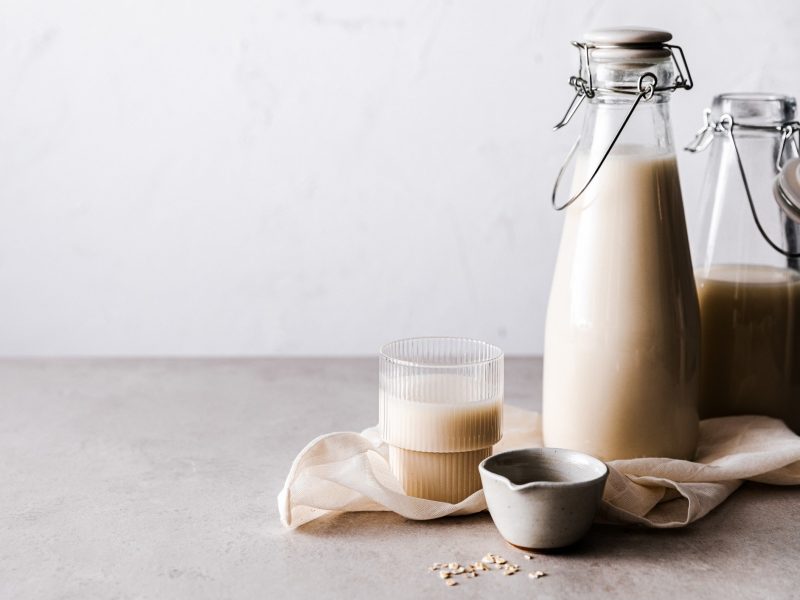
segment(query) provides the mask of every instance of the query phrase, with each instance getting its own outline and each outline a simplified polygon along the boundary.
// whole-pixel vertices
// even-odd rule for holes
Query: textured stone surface
[[[487,514],[416,523],[386,512],[329,516],[292,532],[281,529],[274,500],[294,455],[314,436],[332,430],[358,430],[377,421],[377,361],[373,359],[252,359],[224,360],[2,361],[0,370],[0,598],[419,598],[424,597],[593,598],[796,598],[800,587],[800,489],[747,485],[707,518],[684,530],[663,531],[596,526],[576,548],[524,561],[518,552],[504,544]],[[549,576],[532,581],[522,572],[509,578],[493,572],[450,589],[425,569],[432,561],[475,561],[488,551],[502,553],[526,570],[542,569]],[[507,360],[507,401],[538,408],[541,364],[533,358]]]

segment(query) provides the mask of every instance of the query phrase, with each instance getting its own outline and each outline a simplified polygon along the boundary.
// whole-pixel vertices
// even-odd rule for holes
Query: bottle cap
[[[672,39],[672,34],[664,30],[642,27],[619,26],[617,27],[603,28],[595,29],[586,33],[584,36],[587,41],[598,47],[617,46],[631,46],[654,45],[660,46]]]
[[[800,223],[800,158],[795,157],[785,163],[776,177],[773,190],[776,201],[785,214],[794,221]]]
[[[591,47],[590,51],[593,59],[601,62],[610,61],[630,60],[641,61],[654,60],[658,61],[670,57],[672,51],[664,45],[672,39],[672,34],[666,31],[656,29],[637,27],[615,27],[592,30],[584,35],[585,40]]]

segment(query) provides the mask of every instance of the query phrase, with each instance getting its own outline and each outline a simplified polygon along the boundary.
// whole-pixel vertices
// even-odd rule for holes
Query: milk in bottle
[[[705,115],[707,126],[687,149],[711,148],[701,200],[702,214],[693,239],[702,328],[700,390],[699,405],[701,418],[753,414],[779,418],[800,434],[800,235],[800,224],[777,195],[778,191],[793,193],[792,165],[798,163],[797,146],[800,125],[796,120],[795,98],[775,94],[755,93],[732,93],[717,95]]]

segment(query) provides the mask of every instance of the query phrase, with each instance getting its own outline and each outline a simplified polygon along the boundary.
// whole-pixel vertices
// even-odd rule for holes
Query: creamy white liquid
[[[620,147],[609,156],[592,185],[577,202],[568,208],[548,307],[545,341],[543,402],[543,430],[545,445],[581,450],[605,460],[650,456],[691,458],[695,450],[698,426],[697,407],[699,343],[699,317],[676,162],[673,154],[659,154],[637,147]],[[595,163],[578,156],[573,194],[585,183]]]
[[[408,494],[448,502],[458,502],[481,487],[477,467],[481,460],[491,454],[491,447],[502,437],[502,396],[488,397],[480,384],[468,378],[455,375],[429,376],[408,377],[391,389],[403,390],[402,396],[381,389],[379,408],[382,439],[390,446],[390,466]]]

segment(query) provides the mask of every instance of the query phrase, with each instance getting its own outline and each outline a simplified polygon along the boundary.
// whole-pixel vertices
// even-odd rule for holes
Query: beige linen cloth
[[[600,521],[664,528],[681,527],[699,519],[721,503],[746,480],[778,485],[800,485],[800,439],[779,420],[758,416],[738,416],[701,421],[697,456],[694,462],[661,458],[648,458],[612,461],[599,516]],[[320,436],[308,444],[295,459],[278,498],[280,517],[286,527],[296,527],[332,511],[393,511],[409,519],[422,520],[475,513],[487,509],[482,489],[457,504],[450,504],[407,496],[388,468],[386,445],[381,442],[376,426],[361,433],[333,433]],[[504,409],[504,435],[494,452],[516,448],[541,446],[540,414],[507,405]]]

